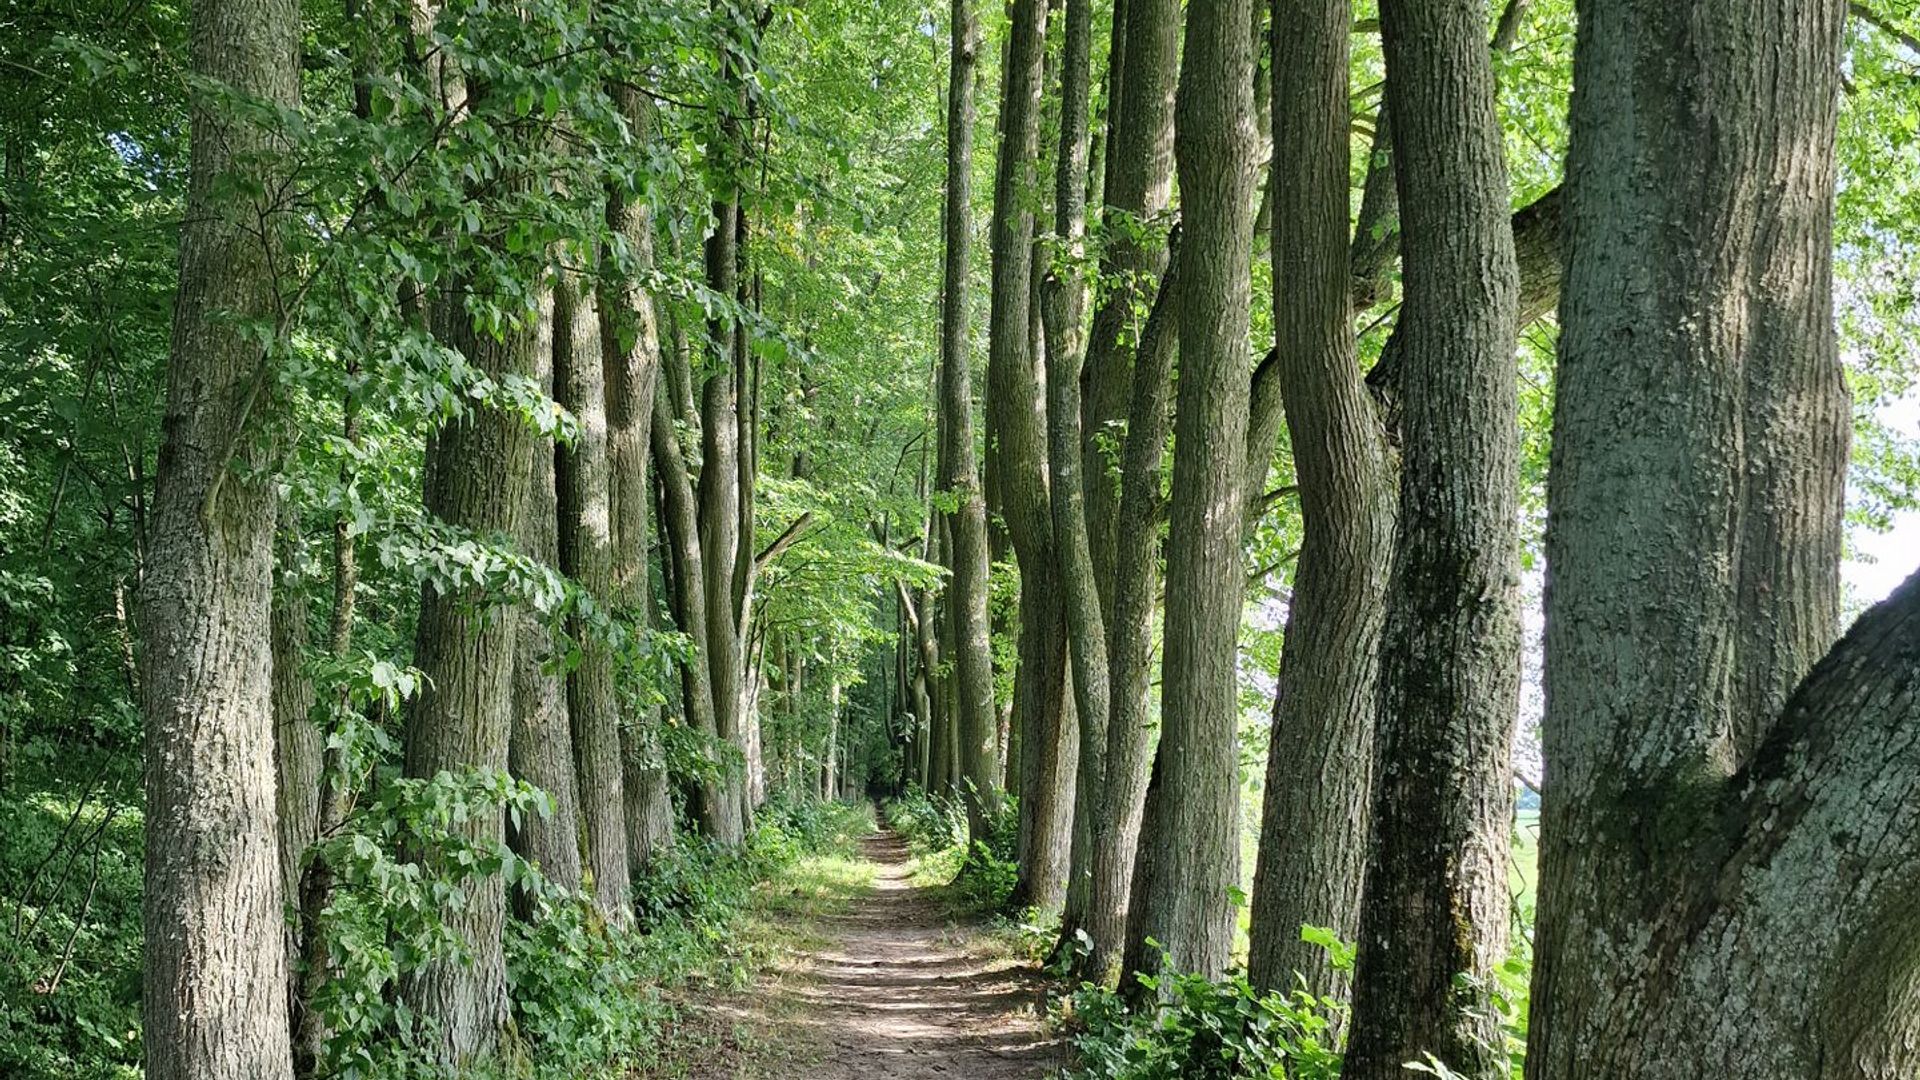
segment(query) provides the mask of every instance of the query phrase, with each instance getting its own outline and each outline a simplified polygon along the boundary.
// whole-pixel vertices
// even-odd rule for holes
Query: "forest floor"
[[[917,882],[906,843],[893,833],[881,832],[861,840],[854,874],[836,874],[838,902],[807,905],[797,924],[779,928],[783,955],[748,991],[707,1005],[708,1017],[731,1029],[713,1056],[691,1073],[699,1080],[748,1080],[761,1077],[803,1080],[1041,1080],[1065,1062],[1063,1047],[1048,1032],[1044,1017],[1044,984],[1036,967],[1012,954],[985,925],[955,916],[935,886]]]

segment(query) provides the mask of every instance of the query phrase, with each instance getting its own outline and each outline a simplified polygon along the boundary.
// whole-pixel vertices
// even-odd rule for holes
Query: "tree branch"
[[[802,513],[765,549],[756,556],[753,564],[756,574],[764,570],[769,564],[798,540],[802,533],[813,523],[813,515],[811,511]]]

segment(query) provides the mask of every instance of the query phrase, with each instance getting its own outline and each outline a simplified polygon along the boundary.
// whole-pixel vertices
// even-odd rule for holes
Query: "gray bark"
[[[1350,304],[1348,39],[1351,16],[1349,0],[1280,0],[1275,4],[1273,230],[1277,380],[1282,392],[1305,533],[1289,604],[1268,763],[1250,932],[1249,979],[1263,989],[1291,990],[1297,972],[1315,994],[1343,996],[1345,980],[1333,971],[1323,950],[1300,941],[1302,925],[1328,927],[1349,942],[1356,932],[1367,831],[1379,647],[1393,539],[1393,473],[1385,430],[1358,367]]]
[[[941,412],[940,485],[958,503],[948,522],[947,566],[951,572],[947,603],[952,621],[953,647],[942,652],[953,659],[953,706],[950,715],[953,778],[967,805],[970,838],[985,838],[989,816],[998,803],[995,751],[996,731],[986,590],[988,573],[985,507],[973,445],[971,370],[968,347],[971,179],[975,84],[979,29],[971,0],[952,0],[950,22],[951,45],[947,129],[946,193],[943,208],[944,256],[939,408]]]
[[[1105,622],[1088,540],[1081,458],[1081,369],[1084,358],[1086,290],[1078,263],[1084,255],[1090,73],[1091,7],[1088,0],[1069,0],[1066,4],[1060,102],[1061,120],[1055,191],[1055,226],[1058,248],[1043,284],[1042,311],[1048,339],[1045,354],[1050,510],[1064,597],[1079,745],[1066,899],[1060,936],[1063,946],[1073,948],[1088,919],[1096,816],[1104,784],[1110,689]]]
[[[1177,233],[1169,240],[1174,253],[1145,326],[1135,361],[1121,479],[1120,515],[1114,552],[1112,616],[1107,625],[1110,684],[1106,777],[1097,812],[1087,924],[1090,945],[1083,976],[1104,982],[1123,953],[1148,781],[1151,708],[1153,621],[1159,591],[1160,523],[1164,508],[1161,481],[1168,425],[1181,276]]]
[[[1248,394],[1248,354],[1254,131],[1250,0],[1231,0],[1190,8],[1177,104],[1175,148],[1183,201],[1182,286],[1179,314],[1181,368],[1177,394],[1167,573],[1160,778],[1162,797],[1150,803],[1140,844],[1153,850],[1154,869],[1135,891],[1128,944],[1148,936],[1162,942],[1172,969],[1218,977],[1226,968],[1234,927],[1232,891],[1238,885],[1239,835],[1236,653],[1244,584],[1241,549]],[[1158,957],[1145,956],[1145,969],[1159,969]]]
[[[1404,298],[1397,334],[1403,365],[1402,469],[1396,543],[1381,657],[1376,790],[1358,945],[1352,1026],[1343,1075],[1359,1080],[1405,1076],[1404,1064],[1430,1052],[1467,1077],[1504,1077],[1507,1066],[1491,994],[1494,968],[1505,959],[1508,915],[1507,852],[1512,810],[1511,741],[1519,688],[1516,380],[1517,280],[1503,147],[1482,6],[1462,1],[1437,4],[1390,0],[1382,9],[1396,177],[1401,210]]]
[[[655,395],[650,440],[664,512],[663,523],[672,571],[678,628],[699,647],[707,640],[709,616],[705,591],[706,572],[700,543],[696,497],[672,414],[665,385]],[[725,845],[738,844],[744,834],[738,799],[728,797],[726,788],[714,779],[702,779],[695,794],[693,813],[703,834]],[[719,739],[710,669],[703,651],[681,666],[682,697],[689,725],[717,744]]]
[[[628,614],[635,630],[652,629],[655,623],[648,553],[652,533],[649,452],[654,401],[663,359],[654,299],[631,278],[608,275],[600,282],[599,309],[601,313],[611,476],[613,583],[616,604]],[[672,845],[674,825],[668,778],[659,745],[657,707],[624,716],[620,730],[629,868],[636,870]],[[638,276],[653,266],[654,243],[651,215],[647,203],[609,185],[607,216],[609,228],[626,239],[632,259],[631,273]],[[636,142],[645,145],[651,137],[653,110],[649,98],[628,86],[611,90],[627,116]]]
[[[604,611],[615,601],[610,464],[603,353],[594,285],[580,274],[562,271],[554,288],[553,376],[557,398],[579,421],[575,439],[560,448],[555,467],[561,569]],[[569,618],[579,660],[567,678],[567,707],[572,734],[585,874],[591,876],[595,905],[608,921],[618,925],[629,919],[629,873],[625,830],[624,761],[619,739],[620,713],[615,694],[613,656],[609,643],[580,615]]]
[[[992,256],[988,414],[990,438],[998,456],[1001,508],[1020,571],[1020,626],[1012,724],[1023,750],[1019,763],[1021,832],[1014,906],[1058,910],[1064,898],[1073,781],[1062,753],[1069,736],[1059,704],[1064,693],[1066,653],[1064,614],[1048,498],[1045,401],[1032,334],[1034,216],[1031,205],[1036,179],[1047,8],[1041,0],[1012,0],[1003,89],[991,240]]]
[[[472,769],[504,771],[508,765],[516,620],[472,590],[445,593],[424,586],[416,633],[415,664],[426,678],[407,720],[405,774],[420,778]],[[443,426],[431,436],[427,450],[425,504],[429,513],[447,523],[481,535],[516,535],[526,505],[532,436],[518,416],[484,406]],[[448,918],[472,959],[438,959],[410,979],[404,993],[415,1010],[441,1028],[441,1055],[453,1064],[468,1061],[490,1050],[508,1016],[503,948],[504,892],[500,878],[487,875],[467,882],[468,905]],[[436,300],[436,334],[490,377],[531,374],[532,333],[514,329],[498,340],[476,330],[456,289]],[[474,814],[462,828],[468,840],[484,845],[504,842],[504,813]]]
[[[291,1076],[280,872],[277,844],[271,629],[271,579],[275,497],[261,420],[274,408],[270,362],[240,320],[275,318],[279,175],[285,152],[269,134],[227,115],[211,95],[194,95],[190,105],[190,161],[160,455],[141,595],[141,701],[146,727],[143,1017],[147,1075],[162,1080],[267,1080]],[[207,0],[192,7],[189,60],[194,74],[281,106],[297,106],[301,23],[296,5],[275,0]],[[233,197],[222,184],[232,174],[262,185],[261,203]]]
[[[1181,27],[1181,7],[1177,0],[1129,0],[1116,8],[1114,38],[1121,46],[1121,58],[1114,71],[1107,144],[1109,166],[1104,187],[1102,280],[1122,282],[1097,308],[1087,342],[1081,436],[1090,553],[1104,606],[1111,619],[1118,543],[1124,542],[1118,523],[1122,460],[1120,420],[1128,414],[1132,386],[1134,310],[1149,303],[1155,280],[1168,264],[1165,250],[1137,239],[1138,225],[1158,217],[1168,208],[1173,172],[1173,111]]]
[[[1835,632],[1849,409],[1832,327],[1832,214],[1843,4],[1715,4],[1681,13],[1642,2],[1582,13],[1566,201],[1569,246],[1550,503],[1546,747],[1549,775],[1536,976],[1538,1049],[1527,1070],[1537,1080],[1606,1069],[1637,1079],[1704,1071],[1723,1076],[1909,1077],[1920,1060],[1912,931],[1915,694],[1916,582],[1911,579],[1820,660]],[[1606,1036],[1630,1024],[1661,1040],[1669,1055],[1636,1053]],[[1684,68],[1664,59],[1682,49],[1694,60]],[[1645,954],[1618,947],[1636,934]]]
[[[549,795],[553,803],[551,815],[523,815],[519,828],[509,827],[509,841],[516,853],[539,866],[549,880],[575,891],[582,886],[578,800],[573,741],[566,696],[565,677],[552,668],[556,650],[552,622],[537,612],[522,609],[513,616],[517,624],[513,681],[513,726],[509,743],[509,769],[516,778],[539,787]],[[555,483],[555,447],[550,439],[535,438],[530,448],[528,503],[517,543],[522,554],[556,568],[560,564],[558,542],[560,522]],[[551,394],[554,322],[553,298],[550,285],[544,297],[534,345],[534,364],[544,389]]]

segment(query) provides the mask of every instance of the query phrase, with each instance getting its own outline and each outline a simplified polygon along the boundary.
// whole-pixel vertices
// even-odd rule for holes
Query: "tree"
[[[479,584],[428,582],[422,587],[413,661],[424,677],[405,729],[404,773],[427,781],[443,774],[502,773],[507,769],[513,703],[512,684],[517,627],[504,608]],[[431,518],[472,535],[517,536],[528,501],[533,433],[525,418],[496,395],[468,406],[429,435],[424,467],[423,504]],[[466,903],[446,918],[466,956],[437,958],[408,978],[404,993],[414,1011],[438,1029],[440,1058],[458,1064],[490,1053],[509,1014],[503,939],[505,915],[504,883],[499,875],[478,875],[466,883]],[[537,323],[529,310],[496,330],[485,313],[468,307],[485,303],[485,292],[469,287],[486,258],[502,254],[498,249],[470,254],[430,295],[428,316],[435,339],[461,356],[495,388],[528,380],[536,369]],[[444,100],[472,110],[484,104],[485,88],[467,88],[451,60],[435,59],[433,77]],[[485,850],[504,844],[504,813],[497,807],[469,816],[455,827],[464,839]]]
[[[1157,604],[1161,478],[1176,329],[1174,274],[1164,252],[1137,234],[1165,210],[1171,184],[1173,102],[1179,62],[1180,5],[1163,0],[1126,0],[1114,31],[1120,59],[1109,58],[1112,83],[1100,274],[1123,284],[1096,309],[1083,370],[1082,468],[1091,561],[1105,611],[1110,688],[1105,781],[1096,810],[1087,928],[1091,944],[1084,969],[1100,977],[1120,958],[1147,786],[1153,618]],[[1134,305],[1145,303],[1152,312],[1131,353],[1121,341]],[[1118,434],[1113,420],[1125,415],[1117,484],[1107,443]],[[1145,281],[1169,265],[1150,304]]]
[[[610,178],[607,182],[607,225],[625,249],[628,264],[621,268],[614,259],[599,284],[608,428],[615,603],[627,612],[634,628],[651,631],[655,625],[649,558],[652,492],[649,463],[653,403],[662,363],[660,335],[653,296],[638,283],[655,266],[652,209],[645,200]],[[667,771],[661,754],[658,707],[624,716],[620,732],[629,867],[639,870],[674,841],[674,823]],[[635,88],[617,84],[609,92],[627,119],[636,145],[649,146],[654,126],[652,101]]]
[[[952,576],[946,605],[952,624],[953,648],[940,650],[954,659],[953,700],[948,722],[957,750],[952,773],[966,803],[970,837],[984,840],[999,796],[994,766],[995,720],[986,591],[988,570],[985,507],[974,451],[971,366],[968,354],[971,168],[976,56],[979,30],[971,0],[952,0],[947,130],[946,192],[943,211],[944,253],[940,363],[940,489],[953,500],[943,552]]]
[[[1493,1077],[1506,1071],[1490,988],[1494,968],[1505,958],[1508,920],[1507,847],[1512,811],[1511,740],[1519,689],[1516,366],[1515,353],[1518,286],[1502,140],[1481,5],[1388,3],[1382,10],[1402,240],[1404,299],[1397,334],[1402,383],[1402,463],[1398,520],[1381,658],[1376,784],[1355,975],[1353,1024],[1344,1073],[1360,1080],[1402,1076],[1404,1064],[1430,1052],[1468,1076]]]
[[[1082,374],[1086,288],[1081,265],[1085,254],[1086,197],[1092,16],[1089,0],[1069,0],[1066,6],[1061,71],[1059,148],[1056,160],[1055,197],[1055,247],[1050,247],[1041,299],[1045,333],[1043,368],[1047,398],[1048,490],[1051,521],[1063,594],[1079,745],[1071,813],[1072,828],[1066,898],[1060,936],[1063,947],[1073,947],[1086,926],[1091,899],[1096,820],[1105,780],[1111,674],[1107,659],[1105,619],[1088,540],[1081,452]]]
[[[1127,932],[1129,965],[1155,971],[1161,963],[1140,949],[1149,938],[1162,942],[1172,970],[1218,976],[1228,964],[1239,863],[1236,651],[1244,577],[1241,548],[1246,426],[1254,133],[1250,2],[1234,0],[1190,8],[1177,104],[1175,148],[1182,198],[1180,352],[1167,569],[1162,733],[1158,764],[1161,799],[1150,799],[1140,842],[1151,873],[1137,874]]]
[[[1316,993],[1333,993],[1339,985],[1323,950],[1301,941],[1301,924],[1331,927],[1348,941],[1356,930],[1366,843],[1379,642],[1385,618],[1388,555],[1393,545],[1393,472],[1384,425],[1365,386],[1357,360],[1350,300],[1348,157],[1350,3],[1282,0],[1274,7],[1273,120],[1273,223],[1275,359],[1300,495],[1304,536],[1290,596],[1269,756],[1250,932],[1249,978],[1264,989],[1288,989],[1298,971]]]
[[[515,853],[537,865],[548,880],[575,890],[582,885],[579,788],[576,779],[575,746],[567,698],[567,679],[557,664],[554,626],[544,614],[523,607],[515,616],[518,626],[514,652],[513,721],[508,750],[509,770],[514,777],[542,789],[552,801],[551,813],[526,816],[508,835]],[[550,438],[531,439],[528,502],[517,543],[521,553],[550,567],[560,566],[559,534],[562,526],[556,487],[556,447]],[[556,304],[551,283],[542,290],[532,359],[543,388],[552,392]]]
[[[1019,638],[1012,722],[1022,748],[1018,771],[1021,813],[1019,876],[1012,904],[1057,910],[1063,900],[1071,820],[1075,730],[1065,709],[1066,639],[1060,579],[1048,493],[1047,418],[1032,330],[1035,222],[1031,202],[1036,180],[1047,10],[1041,0],[1016,0],[1010,5],[991,236],[992,267],[987,408],[989,437],[997,461],[1001,512],[1018,561],[1020,577]]]
[[[1832,322],[1834,139],[1843,10],[1837,3],[1757,9],[1715,4],[1686,18],[1653,4],[1582,13],[1567,190],[1568,259],[1550,492],[1545,815],[1532,1077],[1677,1075],[1681,1064],[1730,1076],[1896,1077],[1914,1069],[1913,955],[1899,943],[1912,921],[1912,735],[1917,729],[1914,643],[1920,584],[1911,578],[1834,645],[1849,409]],[[1646,944],[1631,955],[1614,945],[1628,934]],[[1606,1034],[1632,1027],[1633,1043]],[[1626,159],[1637,169],[1596,168]]]
[[[595,285],[582,274],[562,270],[554,287],[553,378],[558,400],[578,421],[577,435],[559,454],[554,468],[559,515],[559,566],[602,611],[610,610],[615,591],[612,486],[604,360]],[[619,709],[615,694],[613,653],[604,636],[591,632],[587,619],[577,615],[570,619],[580,656],[567,678],[567,710],[570,721],[586,870],[592,874],[594,903],[608,920],[617,923],[629,918],[629,875]]]
[[[147,849],[142,907],[146,943],[143,988],[147,1075],[165,1080],[290,1077],[292,1066],[285,992],[288,968],[281,921],[283,895],[277,842],[271,620],[275,498],[266,428],[278,409],[272,384],[282,332],[276,262],[285,215],[280,203],[287,165],[280,140],[212,88],[215,84],[287,109],[299,103],[300,14],[293,3],[209,0],[192,11],[190,61],[194,75],[210,83],[191,99],[189,176],[160,455],[141,598],[142,710],[147,727],[145,788]]]

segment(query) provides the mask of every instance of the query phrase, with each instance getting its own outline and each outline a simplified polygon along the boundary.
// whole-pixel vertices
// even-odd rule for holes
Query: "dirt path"
[[[805,953],[780,992],[797,1000],[787,1020],[795,1036],[813,1045],[805,1080],[1040,1080],[1061,1064],[1060,1048],[1047,1034],[1041,1019],[1042,988],[1035,972],[1024,964],[985,955],[966,928],[953,926],[936,899],[909,881],[906,844],[891,833],[882,833],[862,840],[862,855],[877,866],[872,888],[843,913],[825,918],[817,929],[824,944]]]

